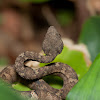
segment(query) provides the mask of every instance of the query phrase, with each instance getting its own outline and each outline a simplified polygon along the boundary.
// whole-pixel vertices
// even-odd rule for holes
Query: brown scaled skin
[[[61,100],[65,99],[66,96],[73,86],[78,82],[78,78],[76,72],[69,66],[65,64],[57,62],[58,63],[53,63],[43,67],[35,69],[33,69],[30,67],[24,65],[25,61],[30,60],[37,61],[41,63],[49,63],[53,61],[58,54],[60,54],[63,48],[63,42],[62,42],[60,34],[57,32],[53,26],[51,26],[48,30],[44,40],[43,43],[43,47],[42,45],[43,50],[46,55],[46,56],[38,54],[38,53],[27,51],[21,54],[16,58],[15,65],[13,65],[12,70],[16,73],[13,73],[13,76],[17,78],[12,79],[12,75],[9,76],[11,76],[10,78],[6,75],[4,70],[1,72],[0,77],[6,80],[11,83],[15,82],[16,81],[20,81],[20,82],[25,84],[26,85],[30,88],[32,89],[32,91],[28,91],[22,92],[21,93],[26,95],[26,94],[30,96],[30,97],[34,96],[31,94],[35,94],[35,97],[40,100]],[[59,76],[63,79],[64,83],[62,88],[60,89],[55,89],[48,85],[42,78],[42,77],[52,74]],[[7,74],[12,74],[10,73],[9,73]],[[3,77],[5,76],[6,78]]]

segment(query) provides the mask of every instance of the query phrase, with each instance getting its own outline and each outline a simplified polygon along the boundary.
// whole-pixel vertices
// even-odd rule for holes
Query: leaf
[[[6,83],[4,83],[1,79],[0,81],[0,100],[27,100],[25,99],[24,99],[19,95],[10,89]]]
[[[78,76],[79,80],[85,75],[89,68],[89,65],[88,67],[84,59],[83,53],[79,51],[73,50],[71,50],[66,47],[64,47],[61,53],[61,54],[58,55],[53,62],[61,62],[67,64],[73,68],[76,72]],[[48,64],[45,64],[41,63],[40,66],[42,67]]]
[[[13,88],[20,91],[30,91],[31,89],[24,85],[20,83],[16,83],[12,85]]]
[[[100,43],[99,45],[100,41],[100,16],[94,16],[96,17],[92,17],[85,22],[83,26],[79,41],[80,42],[86,44],[91,55],[91,60],[93,61],[98,53],[100,52]]]
[[[76,72],[78,76],[79,81],[85,74],[88,70],[89,68],[86,64],[85,59],[84,61],[83,53],[79,51],[67,49],[69,48],[65,47],[64,48],[61,54],[58,55],[53,62],[61,62],[67,64],[73,68]]]
[[[99,100],[100,98],[100,53],[96,58],[92,65],[91,65],[90,69],[84,77],[76,84],[68,94],[66,98],[66,100]]]
[[[43,78],[48,84],[54,88],[59,89],[61,89],[63,85],[63,81],[60,77],[52,75],[47,75],[49,76],[46,76]]]

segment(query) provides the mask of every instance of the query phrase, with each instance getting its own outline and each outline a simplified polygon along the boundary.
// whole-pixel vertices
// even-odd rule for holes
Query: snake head
[[[55,56],[56,56],[62,52],[63,46],[63,42],[61,38],[61,36],[56,30],[54,27],[55,26],[50,26],[45,36],[42,46],[42,48],[44,52],[47,56],[52,56],[50,55]]]

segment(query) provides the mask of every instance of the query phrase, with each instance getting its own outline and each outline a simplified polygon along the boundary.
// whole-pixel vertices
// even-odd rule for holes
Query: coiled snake
[[[22,53],[16,58],[15,63],[14,65],[6,67],[0,74],[0,77],[5,80],[9,82],[9,83],[13,83],[17,81],[19,81],[23,83],[28,86],[28,87],[32,89],[32,91],[28,91],[22,92],[21,93],[26,95],[26,94],[30,96],[31,98],[32,96],[35,97],[36,99],[43,100],[61,100],[65,99],[66,96],[73,86],[78,82],[78,78],[76,72],[69,66],[65,64],[59,62],[50,64],[46,66],[39,68],[37,68],[35,69],[24,65],[25,62],[29,60],[41,62],[39,63],[49,63],[53,61],[58,54],[60,54],[63,48],[63,42],[62,42],[60,34],[57,32],[53,26],[51,26],[48,30],[46,34],[45,39],[44,39],[42,48],[45,54],[46,54],[45,56],[34,52],[27,51],[23,53]],[[52,74],[59,76],[63,79],[63,87],[60,89],[56,89],[50,86],[42,79],[42,77]]]

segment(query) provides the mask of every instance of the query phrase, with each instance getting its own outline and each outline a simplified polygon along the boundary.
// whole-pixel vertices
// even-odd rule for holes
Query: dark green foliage
[[[92,65],[91,65],[90,69],[84,77],[75,85],[69,93],[66,98],[66,100],[99,100],[100,98],[100,53],[96,58]]]
[[[24,99],[20,96],[20,95],[13,91],[9,85],[5,83],[1,80],[0,81],[0,100],[26,100]]]
[[[80,37],[79,42],[84,43],[86,44],[91,55],[91,60],[93,61],[98,53],[100,52],[100,16],[94,16],[96,17],[92,17],[89,19],[84,23],[82,31]]]

